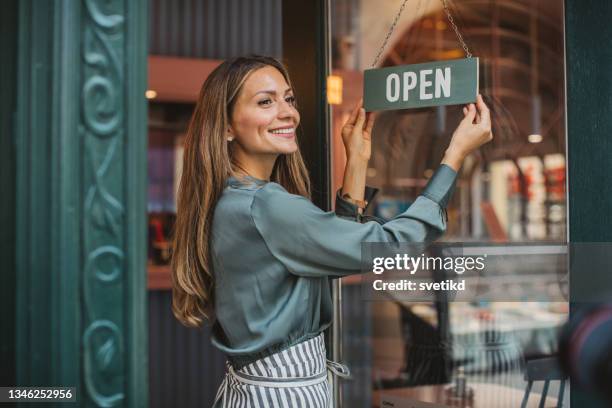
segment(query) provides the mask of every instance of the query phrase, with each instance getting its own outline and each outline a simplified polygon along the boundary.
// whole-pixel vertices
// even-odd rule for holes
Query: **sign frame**
[[[364,70],[364,109],[369,112],[374,111],[395,110],[450,105],[457,105],[475,102],[479,91],[479,57],[439,61]]]

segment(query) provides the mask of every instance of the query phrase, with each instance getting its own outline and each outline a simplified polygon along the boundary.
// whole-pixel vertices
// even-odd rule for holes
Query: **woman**
[[[200,326],[206,318],[213,321],[213,344],[228,355],[228,373],[217,395],[216,406],[238,406],[327,407],[330,403],[328,371],[346,375],[345,367],[325,360],[323,332],[330,324],[332,307],[328,277],[358,273],[360,269],[360,245],[362,241],[381,242],[403,241],[430,242],[445,232],[444,209],[465,156],[491,138],[489,111],[480,97],[477,104],[464,108],[464,118],[455,132],[441,165],[421,195],[408,210],[383,225],[376,222],[358,223],[365,206],[365,176],[371,148],[371,134],[374,118],[358,105],[341,132],[348,157],[343,186],[336,198],[336,213],[322,211],[310,202],[308,174],[298,148],[296,132],[300,119],[288,74],[282,64],[271,58],[257,56],[226,61],[212,72],[203,85],[187,134],[175,229],[173,261],[173,313],[186,326]]]

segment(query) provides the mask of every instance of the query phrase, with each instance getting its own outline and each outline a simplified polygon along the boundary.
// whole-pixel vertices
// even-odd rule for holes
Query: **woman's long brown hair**
[[[272,66],[280,71],[289,85],[290,81],[286,68],[274,58],[258,56],[236,58],[225,61],[210,74],[202,86],[194,112],[191,118],[185,142],[182,174],[177,196],[177,211],[174,229],[172,261],[172,311],[176,318],[187,327],[198,327],[206,320],[214,319],[214,297],[215,273],[211,259],[211,230],[215,207],[223,192],[227,179],[235,174],[236,164],[232,162],[231,146],[227,141],[226,131],[230,123],[234,105],[249,74],[266,66]],[[310,197],[310,187],[308,174],[299,150],[294,153],[278,156],[270,180],[280,184],[290,193]]]

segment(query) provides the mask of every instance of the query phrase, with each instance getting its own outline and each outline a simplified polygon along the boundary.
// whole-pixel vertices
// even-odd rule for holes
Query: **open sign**
[[[475,102],[478,94],[479,79],[478,58],[466,58],[468,59],[451,60],[366,70],[364,80],[364,107],[366,111],[388,110],[462,104]]]

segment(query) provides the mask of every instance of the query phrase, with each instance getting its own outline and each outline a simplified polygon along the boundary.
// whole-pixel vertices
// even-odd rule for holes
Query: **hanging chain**
[[[451,25],[468,59],[473,57],[466,43],[455,22],[449,7],[447,0],[441,0],[449,22]]]
[[[452,27],[468,59],[473,57],[458,27],[455,22],[449,7],[447,0],[441,0],[443,5],[444,10],[447,16],[448,20]],[[379,50],[372,64],[371,68],[375,68],[394,30],[405,7],[408,1],[409,0],[404,0]],[[416,20],[418,16],[423,0],[419,0],[416,10]]]
[[[377,64],[380,57],[385,48],[388,41],[395,28],[400,17],[408,1],[409,0],[404,0],[386,36],[381,47],[378,52],[372,64],[372,68],[374,68]]]

